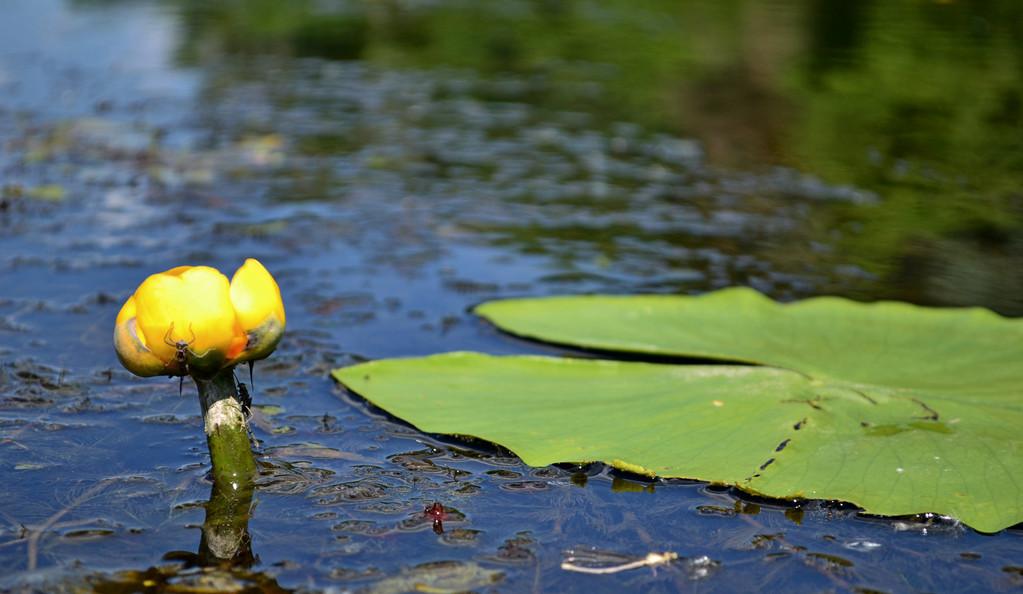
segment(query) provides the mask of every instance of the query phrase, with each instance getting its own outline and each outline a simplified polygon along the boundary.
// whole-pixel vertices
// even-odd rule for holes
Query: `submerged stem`
[[[210,498],[206,505],[206,516],[203,526],[198,555],[202,566],[219,565],[227,561],[233,566],[250,567],[254,561],[251,539],[248,529],[248,523],[251,515],[254,486],[253,480],[249,479],[236,483],[214,482],[211,491]]]
[[[255,460],[250,445],[247,421],[238,398],[237,390],[232,369],[225,369],[210,379],[195,378],[204,419],[208,445],[211,458],[214,483],[222,489],[243,489],[250,485],[256,474]]]

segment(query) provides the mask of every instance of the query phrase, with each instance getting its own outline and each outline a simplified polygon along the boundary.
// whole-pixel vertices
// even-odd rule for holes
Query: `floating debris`
[[[605,565],[610,560],[621,557],[617,554],[598,551],[567,551],[566,556],[560,566],[564,570],[599,575],[612,574],[644,567],[656,568],[658,566],[666,565],[678,559],[679,555],[674,552],[652,552],[641,558],[611,565]]]

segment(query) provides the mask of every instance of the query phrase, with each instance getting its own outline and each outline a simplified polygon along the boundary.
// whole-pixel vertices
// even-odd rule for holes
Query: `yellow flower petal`
[[[230,290],[231,300],[242,328],[247,331],[263,324],[268,316],[275,316],[282,325],[285,323],[285,312],[279,288],[273,277],[258,260],[249,258],[235,273],[231,281]]]
[[[172,365],[183,351],[190,370],[213,374],[221,367],[240,333],[230,294],[230,286],[225,276],[213,268],[198,265],[197,267],[177,267],[166,272],[152,275],[145,280],[135,293],[137,324],[149,349],[166,364]]]
[[[286,322],[285,311],[279,287],[273,277],[259,261],[250,258],[235,272],[230,285],[230,298],[236,313],[239,325],[247,337],[244,349],[232,362],[262,359],[269,355],[280,341]]]
[[[170,369],[147,347],[143,335],[137,332],[135,297],[131,296],[126,302],[117,317],[114,334],[114,346],[119,359],[124,367],[135,374],[144,377],[163,375],[177,375],[176,370]]]

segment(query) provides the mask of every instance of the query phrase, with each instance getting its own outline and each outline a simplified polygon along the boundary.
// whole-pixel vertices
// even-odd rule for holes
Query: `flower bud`
[[[183,266],[149,276],[124,304],[115,324],[114,343],[119,359],[128,370],[140,376],[167,375],[209,377],[238,362],[265,358],[273,351],[283,334],[285,315],[279,288],[269,272],[256,260],[249,258],[235,274],[232,283],[217,270],[206,266]]]

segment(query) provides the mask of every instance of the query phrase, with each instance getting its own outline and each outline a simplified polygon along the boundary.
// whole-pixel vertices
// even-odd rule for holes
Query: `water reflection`
[[[210,498],[206,505],[206,516],[203,524],[201,541],[199,546],[198,561],[200,565],[225,565],[249,568],[256,562],[252,552],[252,544],[248,526],[251,515],[254,481],[250,478],[241,479],[241,484],[229,481],[215,480],[212,486]]]
[[[85,578],[91,591],[112,594],[145,591],[169,591],[187,593],[213,592],[266,593],[276,594],[291,591],[281,587],[273,576],[251,570],[260,561],[253,553],[249,524],[253,503],[254,482],[250,479],[235,485],[227,481],[215,481],[205,506],[205,519],[202,526],[202,534],[197,552],[173,551],[163,554],[163,560],[173,563],[140,570],[125,570],[106,575],[95,575]],[[74,579],[69,575],[64,584],[74,587]]]

